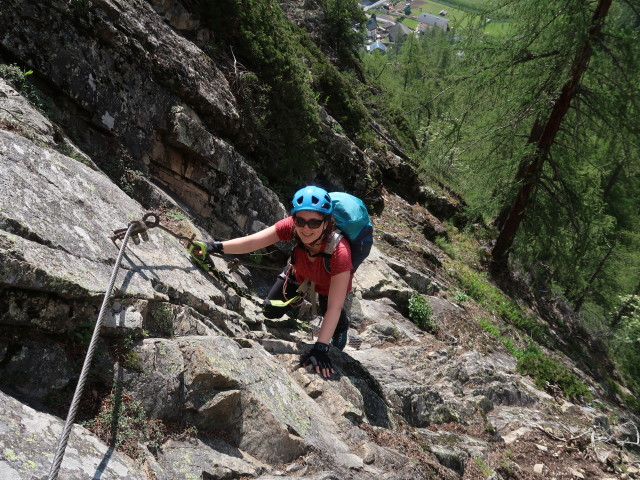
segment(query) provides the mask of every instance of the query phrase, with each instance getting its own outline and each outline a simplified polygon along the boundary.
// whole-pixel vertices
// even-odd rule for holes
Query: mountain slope
[[[183,244],[163,229],[149,228],[149,240],[128,245],[78,418],[105,441],[117,440],[117,454],[85,429],[74,428],[59,478],[278,478],[537,478],[619,478],[622,467],[633,475],[634,456],[619,443],[634,440],[633,417],[606,401],[598,385],[563,356],[558,359],[589,385],[595,403],[579,405],[537,389],[531,379],[520,374],[511,352],[478,321],[494,314],[469,298],[456,297],[456,265],[431,240],[456,234],[422,207],[405,201],[424,194],[410,166],[388,150],[366,153],[335,127],[335,121],[325,112],[319,147],[323,160],[314,180],[367,195],[381,210],[374,218],[377,248],[357,273],[351,302],[352,332],[363,344],[331,355],[338,373],[330,382],[299,368],[298,359],[311,341],[309,324],[299,320],[266,321],[260,313],[261,298],[285,258],[283,245],[257,266],[232,266],[228,259],[215,258],[216,274],[207,274],[191,263]],[[179,2],[11,2],[0,14],[2,58],[31,68],[45,116],[4,81],[0,79],[0,313],[0,383],[5,411],[0,422],[0,470],[4,479],[45,477],[120,243],[110,241],[110,235],[151,209],[161,212],[161,224],[187,237],[222,239],[255,231],[286,215],[286,207],[257,171],[261,162],[252,158],[236,93],[219,66],[189,39],[210,36]],[[433,311],[433,331],[423,331],[409,320],[411,298],[426,296]],[[388,191],[381,186],[405,182],[403,192]]]

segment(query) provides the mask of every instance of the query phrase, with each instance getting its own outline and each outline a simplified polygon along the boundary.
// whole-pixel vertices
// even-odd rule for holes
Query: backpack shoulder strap
[[[335,249],[340,241],[343,237],[342,232],[337,228],[333,233],[325,248],[322,256],[323,256],[324,267],[328,273],[331,273],[330,262],[331,257]]]

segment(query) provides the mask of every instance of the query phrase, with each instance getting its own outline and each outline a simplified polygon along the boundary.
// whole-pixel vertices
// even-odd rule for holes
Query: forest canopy
[[[402,111],[419,143],[404,143],[426,176],[440,180],[462,194],[470,206],[470,217],[479,216],[494,230],[492,248],[493,267],[497,271],[514,268],[524,272],[535,289],[566,299],[585,324],[602,333],[622,356],[640,359],[640,333],[636,303],[640,288],[640,14],[637,5],[623,0],[580,1],[576,0],[514,1],[487,1],[473,21],[460,22],[449,32],[433,29],[419,37],[409,36],[382,55],[377,52],[362,56],[368,78],[387,92],[386,99]],[[509,28],[487,32],[487,18],[507,21]],[[625,321],[620,320],[621,311],[627,311]]]

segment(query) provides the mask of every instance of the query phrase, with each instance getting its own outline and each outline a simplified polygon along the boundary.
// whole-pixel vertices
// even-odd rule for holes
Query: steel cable
[[[123,239],[119,252],[101,308],[88,349],[68,414],[67,418],[51,467],[48,480],[56,480],[60,469],[70,434],[79,404],[89,370],[101,327],[113,290],[124,252],[132,230],[137,223],[132,222],[129,226]]]

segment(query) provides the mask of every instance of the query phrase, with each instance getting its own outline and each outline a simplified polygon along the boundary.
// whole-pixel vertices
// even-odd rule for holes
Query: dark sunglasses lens
[[[305,220],[303,218],[299,217],[295,217],[294,221],[295,221],[296,226],[302,228],[306,225],[308,225],[310,229],[315,229],[319,228],[322,224],[324,220],[319,219],[315,219]]]

